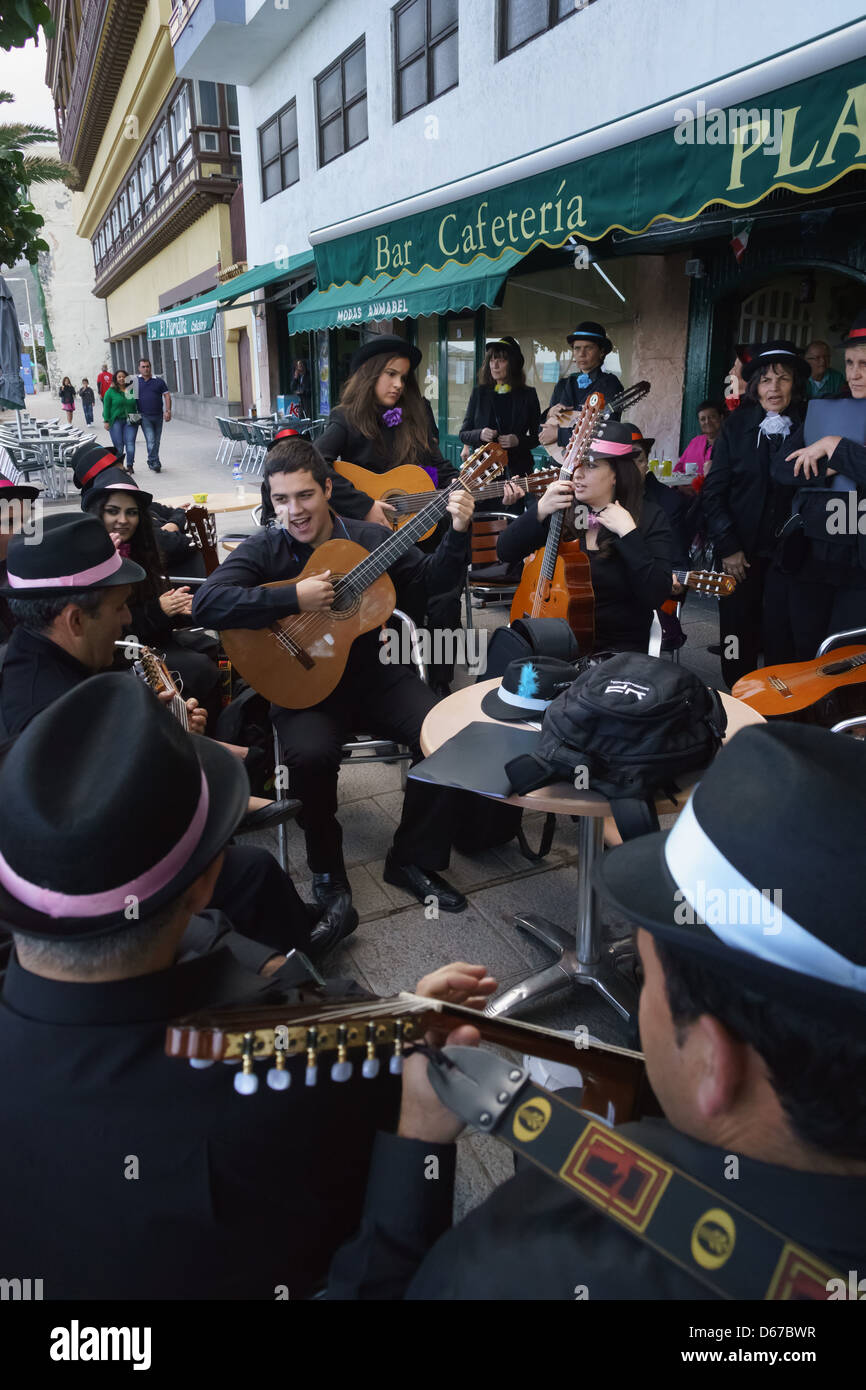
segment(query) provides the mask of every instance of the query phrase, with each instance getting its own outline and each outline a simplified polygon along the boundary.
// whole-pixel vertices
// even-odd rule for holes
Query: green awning
[[[427,267],[416,274],[406,270],[395,276],[383,274],[360,285],[348,285],[311,294],[288,314],[289,334],[352,324],[361,324],[393,319],[412,318],[494,304],[506,277],[523,256],[518,252],[507,248],[497,259],[478,255],[470,265],[449,264],[439,271]]]
[[[275,282],[291,277],[304,267],[313,264],[312,251],[307,251],[253,268],[217,286],[211,291],[176,308],[147,319],[147,335],[149,340],[172,338],[200,334],[209,331],[213,326],[217,312],[223,312],[243,296]]]
[[[776,188],[807,194],[825,189],[853,170],[866,169],[866,60],[860,58],[731,106],[708,109],[705,101],[678,98],[665,104],[665,128],[630,140],[627,131],[654,124],[653,108],[573,138],[563,148],[592,150],[585,157],[557,162],[555,146],[514,162],[540,171],[524,176],[508,165],[471,177],[484,189],[462,197],[445,186],[418,195],[418,209],[383,208],[357,219],[363,226],[340,235],[332,228],[313,234],[318,282],[328,296],[348,290],[352,303],[368,301],[384,275],[417,275],[471,276],[478,256],[523,256],[539,245],[560,247],[572,236],[578,244],[598,240],[614,229],[637,235],[662,218],[688,223],[713,203],[737,210],[753,207]]]

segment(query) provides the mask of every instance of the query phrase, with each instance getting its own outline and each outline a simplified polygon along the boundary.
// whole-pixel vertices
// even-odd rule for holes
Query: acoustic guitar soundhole
[[[347,618],[353,615],[359,610],[362,595],[347,588],[342,593],[337,595],[330,610],[333,614],[342,618]],[[331,578],[335,588],[345,576],[333,574]]]

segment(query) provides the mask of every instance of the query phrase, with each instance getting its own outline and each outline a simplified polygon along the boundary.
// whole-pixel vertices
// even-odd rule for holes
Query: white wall
[[[393,119],[391,0],[327,0],[316,17],[299,32],[251,87],[238,89],[243,159],[248,258],[252,265],[275,259],[283,246],[292,254],[307,249],[309,231],[439,185],[576,134],[758,62],[863,16],[861,0],[786,0],[783,12],[762,10],[751,17],[746,9],[722,0],[599,0],[498,63],[494,62],[496,0],[460,0],[459,86],[395,125]],[[325,167],[317,169],[314,78],[362,34],[366,35],[369,140]],[[294,186],[261,204],[257,128],[294,96],[297,100],[301,178]],[[427,138],[431,115],[438,121],[438,139]],[[211,74],[217,80],[228,80],[224,71]]]

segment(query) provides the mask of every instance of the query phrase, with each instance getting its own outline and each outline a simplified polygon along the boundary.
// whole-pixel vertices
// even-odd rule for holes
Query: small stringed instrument
[[[581,654],[589,654],[595,643],[594,599],[589,558],[581,539],[562,542],[561,537],[565,516],[564,511],[558,511],[551,517],[544,550],[527,556],[519,585],[512,602],[510,621],[522,618],[565,618],[575,635]],[[626,410],[649,393],[649,382],[639,382],[618,395],[607,404],[601,392],[592,392],[583,404],[564,455],[559,476],[560,480],[570,480],[591,449],[592,442],[603,424],[613,413]]]
[[[352,483],[354,487],[378,501],[382,501],[394,507],[393,529],[398,530],[414,515],[429,503],[436,490],[428,473],[416,465],[406,465],[377,474],[365,468],[337,459],[333,465],[335,471]],[[514,480],[530,495],[540,495],[558,475],[556,468],[547,468]],[[475,490],[476,501],[502,498],[506,484],[504,480],[488,483]],[[418,536],[418,540],[426,539],[435,528],[431,527],[424,535]]]
[[[825,725],[837,722],[841,718],[866,712],[866,646],[839,647],[814,660],[762,668],[739,678],[731,693],[766,718],[784,718]]]
[[[433,500],[371,553],[351,540],[329,540],[318,547],[299,576],[262,586],[268,588],[287,587],[330,569],[335,598],[331,609],[289,615],[260,630],[230,628],[220,634],[226,652],[236,670],[262,696],[286,709],[306,709],[321,702],[335,689],[343,674],[353,640],[386,622],[396,606],[395,588],[386,571],[444,516],[450,494],[459,487],[473,492],[499,475],[507,464],[507,453],[493,442],[476,451],[447,490],[433,494]]]
[[[735,590],[737,581],[727,573],[701,570],[693,571],[672,571],[679,584],[686,588],[717,598],[730,596]]]
[[[167,703],[169,709],[185,730],[189,731],[189,712],[176,682],[169,671],[164,661],[150,648],[131,637],[115,642],[115,646],[123,650],[128,659],[133,659],[133,672],[159,695],[170,691],[172,698]]]
[[[234,1081],[236,1090],[247,1095],[257,1090],[256,1061],[275,1059],[265,1078],[271,1088],[285,1091],[292,1081],[285,1065],[293,1058],[305,1058],[305,1085],[318,1084],[320,1056],[334,1057],[329,1076],[336,1082],[348,1081],[353,1071],[352,1055],[362,1056],[361,1075],[366,1079],[376,1078],[386,1057],[390,1073],[401,1073],[404,1050],[430,1030],[446,1033],[464,1023],[471,1023],[488,1042],[579,1068],[584,1080],[583,1107],[616,1124],[646,1114],[660,1113],[647,1079],[642,1053],[598,1042],[584,1044],[585,1035],[560,1033],[520,1021],[491,1018],[475,1010],[408,993],[385,999],[313,999],[308,1003],[290,1006],[266,1005],[204,1011],[167,1027],[165,1051],[169,1057],[183,1058],[200,1067],[215,1062],[240,1062],[243,1068]]]

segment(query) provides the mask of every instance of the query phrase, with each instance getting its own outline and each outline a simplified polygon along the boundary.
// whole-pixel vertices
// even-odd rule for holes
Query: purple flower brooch
[[[402,407],[395,407],[384,412],[382,418],[383,424],[389,427],[396,427],[401,423],[403,416]]]

